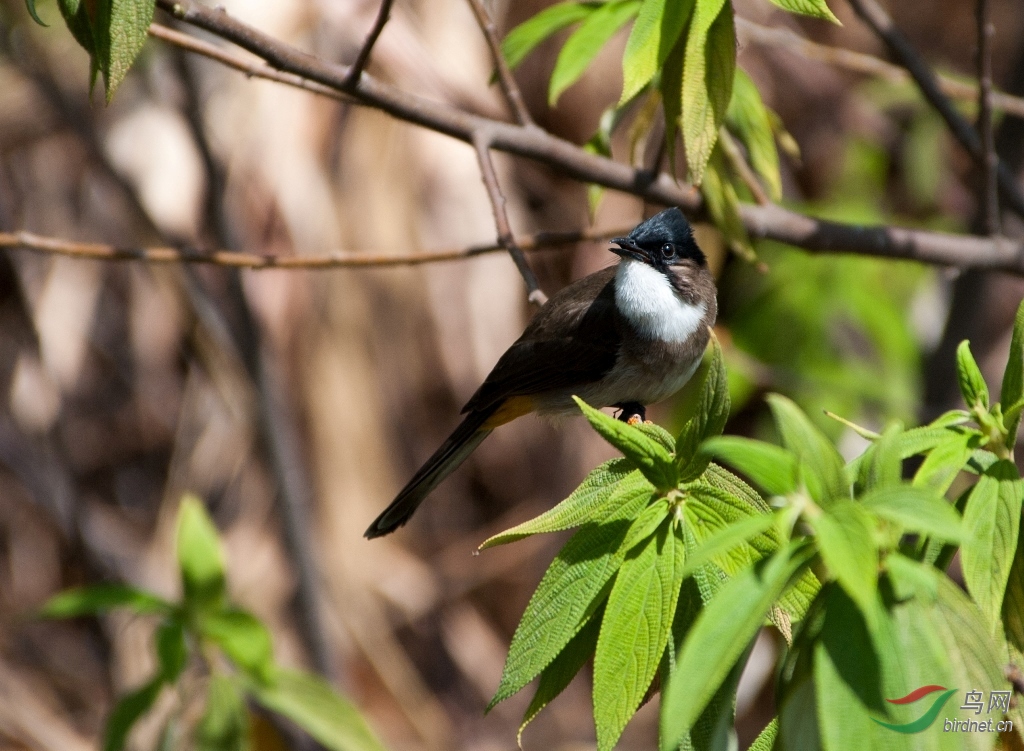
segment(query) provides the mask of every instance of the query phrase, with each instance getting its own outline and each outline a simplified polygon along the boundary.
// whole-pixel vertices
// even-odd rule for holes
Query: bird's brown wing
[[[598,380],[612,368],[616,360],[620,344],[614,300],[614,267],[595,273],[561,290],[538,313],[518,340],[505,352],[481,386],[463,409],[463,413],[485,409],[514,396],[530,395]]]

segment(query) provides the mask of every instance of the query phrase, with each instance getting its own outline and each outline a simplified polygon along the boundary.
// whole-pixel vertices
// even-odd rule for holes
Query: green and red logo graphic
[[[943,686],[934,684],[920,687],[903,697],[895,699],[886,699],[890,704],[901,705],[912,704],[935,692],[943,692],[933,700],[931,705],[917,720],[907,723],[895,724],[872,718],[876,723],[896,732],[907,734],[919,733],[931,726],[948,700],[959,689],[947,689]]]

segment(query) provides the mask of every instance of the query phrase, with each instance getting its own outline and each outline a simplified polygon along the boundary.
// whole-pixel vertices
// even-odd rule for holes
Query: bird
[[[579,414],[573,395],[594,406],[620,408],[619,419],[629,422],[646,419],[646,406],[664,400],[682,388],[699,367],[717,316],[716,286],[705,256],[694,239],[691,226],[679,208],[668,208],[638,224],[626,237],[613,238],[610,250],[621,257],[617,264],[591,274],[563,288],[541,307],[519,338],[507,350],[463,409],[464,419],[364,533],[370,539],[390,534],[407,522],[429,493],[471,454],[493,429],[531,412],[549,416]]]

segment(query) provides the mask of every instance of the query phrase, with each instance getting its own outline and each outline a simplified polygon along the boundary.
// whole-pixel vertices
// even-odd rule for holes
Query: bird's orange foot
[[[644,422],[639,415],[634,414],[627,419],[627,424],[634,426],[638,426]]]
[[[646,417],[646,411],[644,405],[634,402],[626,402],[612,405],[622,411],[617,416],[618,420],[626,422],[631,425],[636,425],[645,421]]]

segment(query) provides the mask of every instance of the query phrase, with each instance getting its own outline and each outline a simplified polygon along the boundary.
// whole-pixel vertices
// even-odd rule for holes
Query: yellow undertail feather
[[[534,398],[527,396],[516,396],[508,399],[498,408],[496,412],[489,417],[482,427],[485,429],[490,430],[507,423],[517,418],[534,411],[536,407]]]

